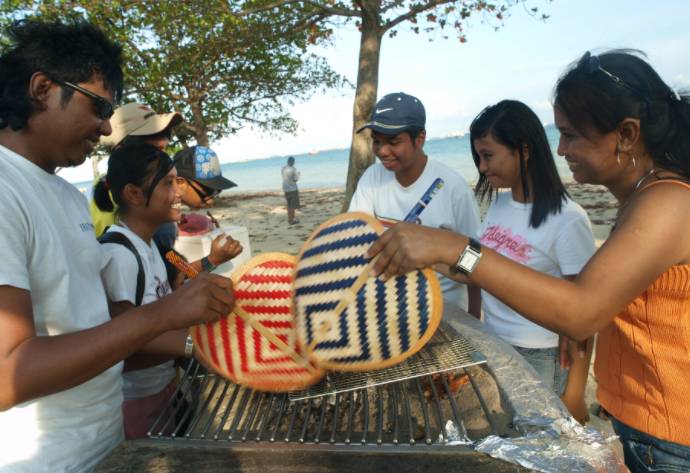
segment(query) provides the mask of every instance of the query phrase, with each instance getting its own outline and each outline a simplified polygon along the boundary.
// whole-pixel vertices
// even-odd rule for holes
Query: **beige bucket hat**
[[[170,126],[175,126],[183,121],[181,114],[176,112],[158,114],[147,105],[138,103],[129,103],[116,109],[110,120],[112,132],[109,136],[102,136],[99,143],[112,149],[128,136],[145,136],[157,134]]]

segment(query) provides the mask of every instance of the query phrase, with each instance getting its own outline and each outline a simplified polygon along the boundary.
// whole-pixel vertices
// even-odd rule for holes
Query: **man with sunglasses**
[[[0,55],[0,243],[0,413],[0,472],[89,472],[123,439],[121,362],[164,332],[218,319],[233,307],[232,282],[219,276],[204,275],[162,300],[130,310],[111,320],[100,273],[106,261],[94,234],[85,197],[73,186],[55,174],[57,168],[82,164],[101,136],[111,134],[112,104],[122,96],[121,48],[93,26],[85,22],[55,23],[27,20],[13,24],[1,33],[6,42]]]
[[[218,155],[210,148],[203,146],[194,146],[180,151],[174,156],[175,167],[178,173],[178,183],[181,187],[182,200],[185,205],[195,209],[213,206],[213,199],[224,190],[235,187],[235,183],[222,176]]]
[[[214,198],[224,190],[236,186],[235,183],[222,176],[219,159],[216,153],[212,149],[202,146],[195,146],[179,151],[173,158],[178,175],[177,183],[181,196],[182,204],[194,210],[213,206]],[[208,271],[213,271],[216,267],[237,256],[242,250],[240,243],[227,235],[220,235],[212,241],[210,253],[197,262],[193,262],[192,266],[199,270]],[[191,213],[184,213],[179,224],[180,230],[192,234],[198,234],[212,228],[214,223],[207,216]],[[161,241],[162,247],[167,245]],[[167,244],[172,248],[172,242]]]

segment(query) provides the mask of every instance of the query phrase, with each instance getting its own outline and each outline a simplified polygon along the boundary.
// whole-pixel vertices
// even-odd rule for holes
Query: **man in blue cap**
[[[443,164],[429,159],[423,149],[426,137],[425,125],[426,117],[424,106],[419,99],[404,93],[393,93],[385,96],[377,103],[371,116],[371,120],[357,131],[371,129],[372,148],[379,161],[370,166],[361,177],[349,207],[349,211],[362,211],[375,215],[386,227],[405,220],[432,227],[443,228],[468,235],[476,236],[479,228],[479,212],[474,194],[460,175]],[[439,277],[446,303],[454,304],[478,317],[481,309],[480,291],[472,288],[468,291],[465,286],[445,277]]]

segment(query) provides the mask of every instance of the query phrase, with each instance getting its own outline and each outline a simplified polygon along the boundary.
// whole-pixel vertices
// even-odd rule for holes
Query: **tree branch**
[[[261,13],[282,6],[288,5],[299,2],[299,0],[278,0],[262,6],[250,9],[233,12],[233,14],[239,17],[247,16],[256,13]]]
[[[350,17],[361,17],[362,15],[361,11],[342,7],[337,7],[323,4],[313,0],[307,0],[304,2],[318,9],[331,15]]]
[[[361,17],[361,12],[357,10],[325,4],[312,0],[302,0],[306,4],[310,5],[317,9],[329,15],[351,17]],[[256,13],[264,12],[282,6],[284,6],[296,3],[300,3],[300,0],[278,0],[262,6],[246,10],[242,10],[235,13],[238,16],[247,16]]]
[[[434,8],[440,5],[448,3],[451,3],[455,0],[430,0],[429,2],[422,4],[417,5],[410,8],[409,12],[398,17],[388,22],[382,26],[382,32],[388,31],[403,22],[411,19],[420,13]]]

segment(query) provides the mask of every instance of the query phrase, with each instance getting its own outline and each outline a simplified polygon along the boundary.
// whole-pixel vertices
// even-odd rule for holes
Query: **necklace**
[[[615,221],[611,231],[612,232],[614,231],[621,215],[628,205],[633,199],[634,196],[641,186],[644,181],[650,176],[653,175],[656,177],[654,166],[651,169],[638,179],[632,187],[632,191],[626,200],[619,208],[617,212]]]
[[[655,174],[655,168],[652,168],[640,178],[637,180],[630,195],[626,201],[626,203],[629,201],[633,194],[635,194],[641,185],[646,179],[647,178],[652,175]]]

